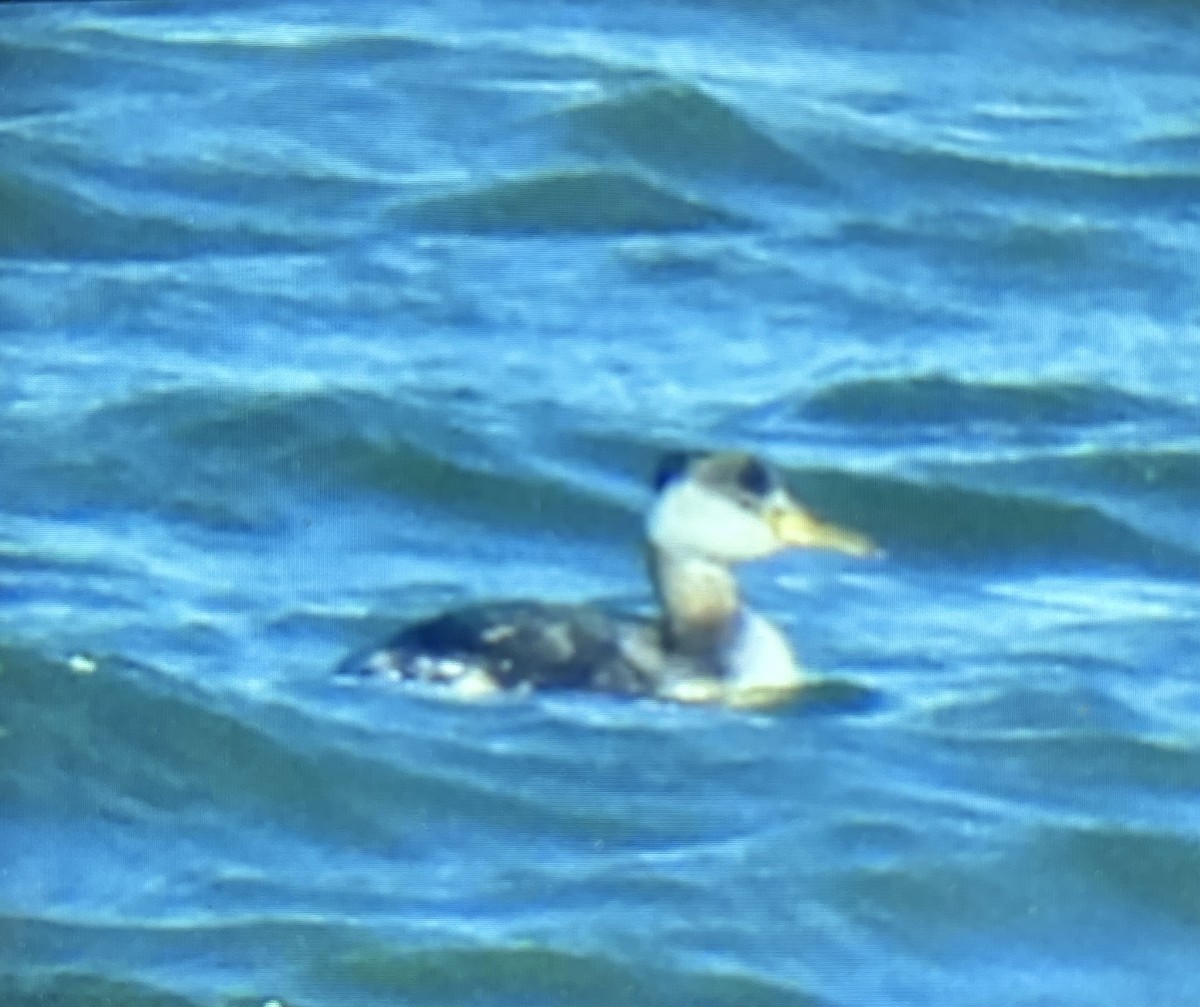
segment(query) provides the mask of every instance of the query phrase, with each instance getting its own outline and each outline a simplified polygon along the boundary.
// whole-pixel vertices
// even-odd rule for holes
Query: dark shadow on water
[[[846,679],[831,678],[820,680],[805,688],[795,702],[787,709],[806,716],[848,715],[864,715],[880,712],[891,704],[883,692]]]

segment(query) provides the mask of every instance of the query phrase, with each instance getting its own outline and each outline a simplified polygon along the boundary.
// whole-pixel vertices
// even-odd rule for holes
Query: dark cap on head
[[[753,455],[741,452],[694,453],[675,451],[663,455],[655,474],[654,489],[659,493],[672,484],[685,478],[692,478],[710,489],[730,495],[740,494],[757,499],[765,498],[779,486],[779,478],[773,470]]]

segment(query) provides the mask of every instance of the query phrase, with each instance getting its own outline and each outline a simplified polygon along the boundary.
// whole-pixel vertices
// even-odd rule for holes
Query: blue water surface
[[[227,4],[9,3],[0,8],[0,995],[4,1005],[721,1005],[1193,1005],[1200,1001],[1200,587],[1200,308],[1200,13],[1187,3],[785,3],[772,0],[325,4],[249,0]],[[815,685],[793,708],[753,713],[569,695],[468,704],[332,680],[339,658],[404,622],[456,603],[513,596],[645,606],[639,522],[656,456],[674,447],[751,449],[773,460],[813,509],[876,538],[884,560],[786,556],[746,571],[746,592],[795,642]]]

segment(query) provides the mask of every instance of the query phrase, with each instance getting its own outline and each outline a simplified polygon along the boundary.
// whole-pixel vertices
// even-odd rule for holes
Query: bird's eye
[[[756,459],[748,459],[738,473],[737,480],[740,489],[756,497],[764,497],[769,493],[773,485],[773,480],[771,474],[764,464]]]

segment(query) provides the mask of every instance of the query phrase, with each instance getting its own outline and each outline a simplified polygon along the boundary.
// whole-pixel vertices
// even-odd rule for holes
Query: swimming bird
[[[774,469],[748,453],[722,452],[696,455],[673,453],[663,458],[654,481],[656,496],[646,518],[646,553],[650,577],[661,611],[655,620],[616,616],[591,606],[521,601],[482,603],[408,625],[383,646],[349,658],[338,668],[342,674],[424,682],[445,687],[453,696],[475,697],[507,690],[588,690],[688,702],[764,707],[785,700],[803,686],[805,678],[782,631],[743,603],[732,567],[795,547],[827,548],[856,556],[872,556],[876,549],[864,535],[819,520],[796,502]]]

